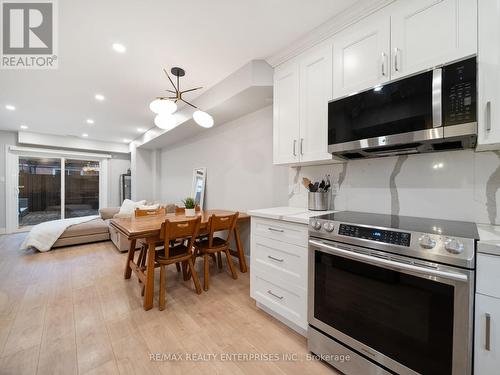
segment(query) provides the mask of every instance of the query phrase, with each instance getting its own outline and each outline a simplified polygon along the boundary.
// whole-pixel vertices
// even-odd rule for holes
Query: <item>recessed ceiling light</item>
[[[101,94],[96,94],[95,97],[96,100],[100,101],[104,101],[105,99],[105,97]]]
[[[87,124],[94,124],[94,120],[92,119],[88,119],[86,120]]]
[[[124,144],[125,143],[129,143],[133,141],[130,139],[123,139]]]
[[[143,128],[137,128],[137,132],[142,133],[145,131]]]
[[[28,129],[28,126],[26,125],[20,125],[20,128],[24,130]]]
[[[8,110],[12,111],[16,110],[16,107],[12,105],[7,105],[4,107]]]
[[[84,133],[83,132],[82,137],[86,137],[84,138],[88,137],[88,134],[86,133]]]
[[[112,47],[115,51],[119,53],[123,53],[126,52],[126,48],[123,44],[117,43],[113,43]]]

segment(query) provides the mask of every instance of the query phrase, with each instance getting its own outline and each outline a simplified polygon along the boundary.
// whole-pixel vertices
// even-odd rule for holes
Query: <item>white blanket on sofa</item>
[[[35,248],[39,251],[44,252],[49,251],[53,245],[55,243],[68,227],[90,221],[100,217],[97,215],[88,216],[50,221],[33,226],[27,237],[21,246],[21,249]]]

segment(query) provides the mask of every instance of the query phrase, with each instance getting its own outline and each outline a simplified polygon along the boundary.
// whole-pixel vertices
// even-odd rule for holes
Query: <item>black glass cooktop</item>
[[[455,221],[413,217],[369,213],[349,211],[343,211],[314,217],[318,219],[337,221],[354,224],[388,228],[433,234],[440,234],[445,236],[466,238],[479,240],[479,237],[476,224],[471,222]]]

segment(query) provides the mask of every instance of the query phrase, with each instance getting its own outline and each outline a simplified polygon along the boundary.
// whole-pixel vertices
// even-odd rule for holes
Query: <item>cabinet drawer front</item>
[[[263,271],[258,270],[253,273],[252,279],[253,283],[254,297],[256,300],[275,312],[281,315],[302,328],[307,329],[307,294],[305,289],[301,288],[285,286],[283,282]]]
[[[500,257],[495,255],[483,254],[479,253],[477,256],[477,293],[488,295],[493,297],[500,298]]]
[[[252,235],[257,235],[276,240],[293,244],[300,246],[307,247],[308,235],[308,226],[303,224],[295,224],[277,220],[257,219],[252,219]]]
[[[252,269],[262,269],[286,281],[287,286],[294,284],[305,289],[307,285],[307,248],[258,236],[252,236],[251,261],[251,265]]]
[[[475,323],[475,357],[474,362],[475,374],[497,374],[500,363],[500,299],[490,297],[477,294],[476,297]]]

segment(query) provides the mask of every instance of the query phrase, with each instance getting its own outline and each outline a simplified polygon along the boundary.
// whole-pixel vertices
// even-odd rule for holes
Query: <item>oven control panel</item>
[[[344,224],[340,224],[337,234],[346,236],[353,237],[386,243],[409,247],[411,239],[411,233],[383,230],[366,227]]]

